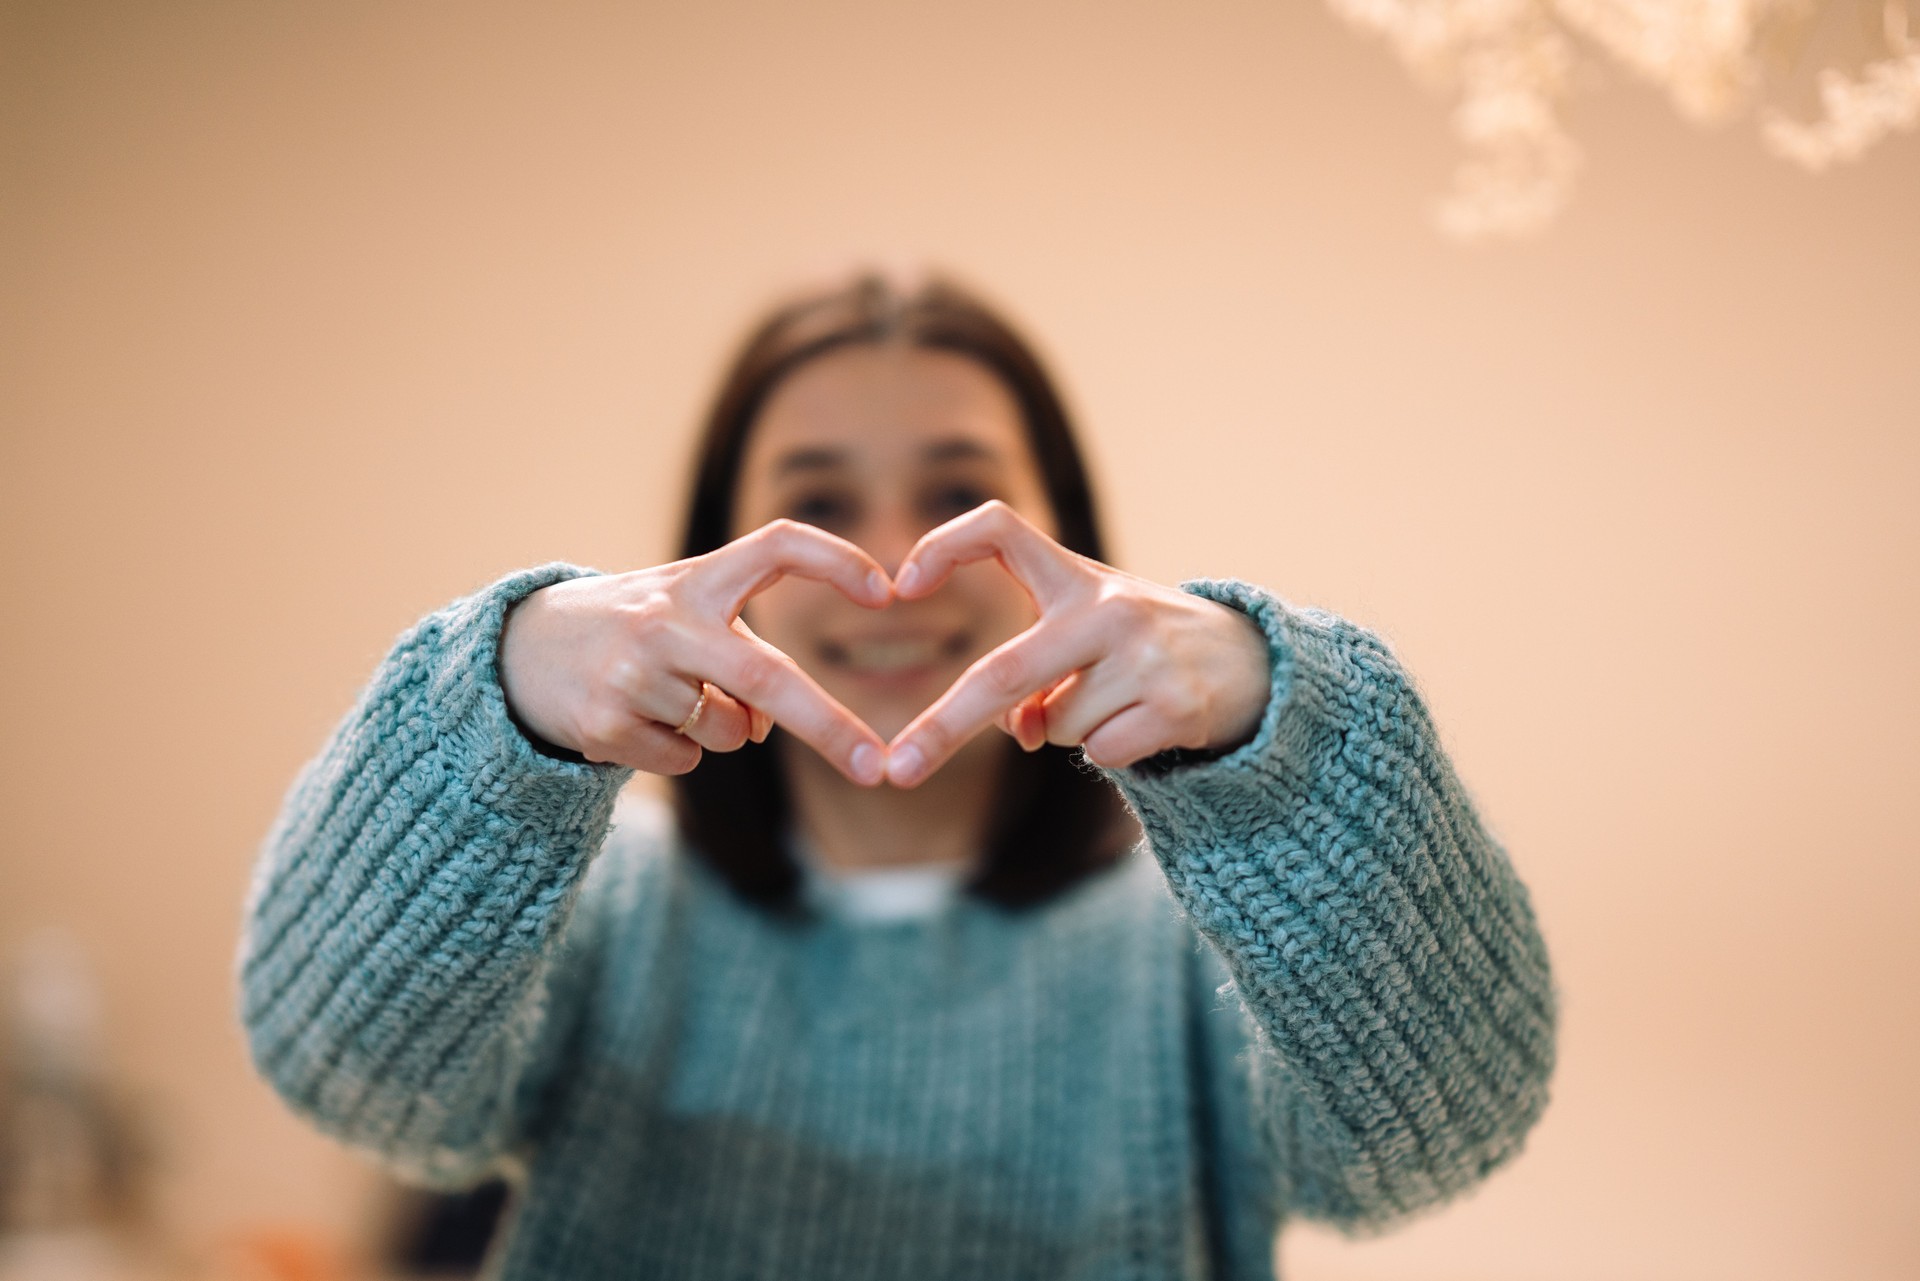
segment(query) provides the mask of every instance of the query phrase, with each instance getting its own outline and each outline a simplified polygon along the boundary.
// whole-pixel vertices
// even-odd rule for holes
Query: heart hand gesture
[[[1002,502],[993,500],[933,530],[918,542],[897,570],[892,591],[902,600],[931,594],[957,565],[995,557],[1029,594],[1040,616],[1034,625],[976,660],[943,695],[902,730],[890,747],[888,778],[895,786],[913,787],[931,774],[980,729],[997,723],[1030,751],[1045,742],[1084,747],[1088,759],[1101,766],[1121,767],[1174,747],[1218,749],[1245,743],[1256,731],[1271,690],[1266,640],[1251,620],[1226,606],[1133,576],[1065,549]]]
[[[750,739],[763,741],[775,721],[860,785],[873,786],[884,778],[886,745],[865,723],[819,687],[791,658],[754,635],[738,615],[748,599],[788,574],[828,582],[858,604],[877,609],[890,600],[890,583],[878,563],[856,546],[815,527],[779,519],[708,554],[630,573],[562,581],[531,594],[510,611],[500,644],[500,672],[509,707],[532,734],[593,760],[661,774],[683,774],[696,766],[704,749],[731,752]]]
[[[852,543],[809,525],[780,519],[705,555],[627,574],[562,581],[532,594],[510,612],[500,645],[501,682],[516,717],[537,736],[594,760],[667,775],[689,772],[705,750],[731,751],[781,725],[858,784],[912,787],[925,780],[980,730],[995,723],[1031,751],[1046,742],[1083,746],[1091,762],[1117,768],[1173,747],[1222,748],[1246,741],[1257,727],[1270,690],[1266,643],[1251,621],[1225,606],[1124,573],[1061,546],[1002,502],[991,501],[933,530],[914,546],[891,583],[876,561]],[[829,583],[869,609],[929,595],[961,564],[996,558],[1033,599],[1039,621],[978,659],[889,745],[778,649],[758,638],[738,616],[748,599],[788,574]]]

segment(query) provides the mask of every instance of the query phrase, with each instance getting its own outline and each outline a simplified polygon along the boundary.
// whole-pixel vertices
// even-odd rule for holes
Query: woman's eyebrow
[[[830,469],[842,466],[846,463],[846,452],[840,449],[815,447],[794,450],[781,457],[776,463],[773,470],[776,477],[783,476],[796,471]]]
[[[796,472],[828,470],[847,466],[848,452],[840,448],[815,446],[792,450],[778,459],[773,466],[774,477],[784,477]],[[1001,454],[990,446],[969,438],[955,437],[929,444],[921,451],[923,462],[936,463],[952,461],[998,461]]]
[[[998,451],[975,440],[964,438],[954,438],[929,445],[922,452],[923,460],[930,462],[940,462],[962,460],[998,461],[999,457]]]

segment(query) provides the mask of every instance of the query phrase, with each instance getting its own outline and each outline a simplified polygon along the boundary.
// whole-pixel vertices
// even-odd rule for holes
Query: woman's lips
[[[823,641],[820,646],[820,655],[825,665],[861,680],[889,684],[905,684],[946,667],[969,652],[972,637],[966,632],[875,635]]]

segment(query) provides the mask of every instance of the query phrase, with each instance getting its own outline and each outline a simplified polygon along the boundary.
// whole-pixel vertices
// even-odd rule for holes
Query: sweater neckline
[[[809,905],[837,919],[856,924],[880,925],[926,920],[949,910],[959,897],[972,865],[970,860],[926,862],[848,871],[827,867],[809,841],[797,831],[789,833],[788,844],[803,875],[803,896]]]

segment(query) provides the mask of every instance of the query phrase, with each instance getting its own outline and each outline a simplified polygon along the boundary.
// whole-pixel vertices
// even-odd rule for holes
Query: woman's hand
[[[730,751],[763,738],[776,721],[857,783],[875,786],[885,775],[886,746],[870,728],[817,685],[791,658],[752,634],[737,614],[752,596],[789,574],[831,583],[856,603],[878,609],[891,599],[890,583],[878,563],[854,545],[810,525],[777,520],[710,553],[647,570],[562,581],[528,595],[509,613],[500,644],[500,674],[510,710],[531,733],[589,759],[661,774],[683,774],[697,765],[703,750]]]
[[[892,744],[887,775],[896,786],[911,787],[924,780],[979,730],[996,722],[1030,751],[1044,742],[1084,746],[1088,760],[1106,767],[1122,767],[1172,747],[1223,749],[1246,743],[1256,731],[1271,690],[1267,641],[1250,619],[1226,606],[1135,577],[1065,549],[1000,501],[992,501],[929,532],[909,553],[894,576],[894,595],[903,600],[934,592],[956,565],[995,557],[1026,588],[1041,616],[1033,626],[977,660],[941,697],[902,731]]]

